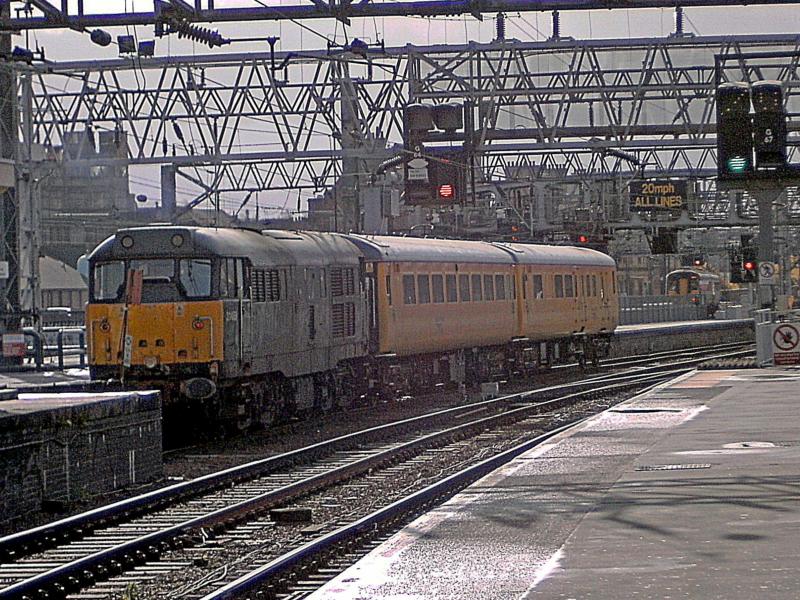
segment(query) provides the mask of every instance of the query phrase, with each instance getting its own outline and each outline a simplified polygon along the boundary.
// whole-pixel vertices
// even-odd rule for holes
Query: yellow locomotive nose
[[[130,367],[142,366],[150,370],[163,369],[173,365],[192,363],[207,363],[223,359],[222,303],[214,301],[206,302],[142,304],[124,306],[120,304],[89,304],[87,315],[90,343],[90,364],[100,366],[117,364],[121,361],[129,362]]]

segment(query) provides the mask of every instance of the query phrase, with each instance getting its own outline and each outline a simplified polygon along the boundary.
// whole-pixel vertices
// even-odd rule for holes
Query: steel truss
[[[521,166],[536,166],[528,170],[584,182],[614,179],[622,181],[641,175],[620,153],[626,153],[643,165],[645,176],[684,176],[703,181],[715,172],[714,56],[750,52],[800,49],[800,36],[765,35],[717,37],[680,37],[597,41],[501,42],[460,46],[404,47],[359,57],[350,53],[246,54],[56,63],[37,70],[34,80],[34,140],[45,145],[61,145],[69,134],[88,128],[124,131],[131,149],[127,165],[174,163],[189,178],[220,191],[329,189],[342,174],[342,163],[366,175],[380,140],[402,141],[402,107],[408,102],[474,102],[481,166],[489,179],[498,179]],[[798,58],[723,62],[723,80],[779,79],[786,83],[789,113],[798,113]],[[348,139],[358,139],[342,148],[342,102],[348,104]],[[699,195],[720,203],[709,182],[698,184]],[[706,207],[700,213],[731,215],[733,211]],[[790,217],[800,216],[800,210],[791,194]],[[748,205],[739,212],[753,214]]]
[[[627,0],[623,2],[604,0],[541,0],[534,2],[527,0],[436,0],[382,2],[358,1],[314,0],[299,5],[261,6],[234,8],[215,8],[213,0],[188,2],[184,0],[156,0],[152,11],[125,12],[116,14],[83,13],[82,2],[78,2],[77,12],[71,9],[67,0],[52,3],[47,0],[23,0],[30,12],[14,18],[0,20],[0,30],[16,31],[30,29],[103,27],[156,24],[166,17],[177,17],[192,22],[229,22],[263,20],[273,21],[307,19],[336,19],[348,24],[353,18],[472,15],[479,19],[485,14],[493,15],[500,12],[512,13],[534,11],[609,9],[616,8],[673,8],[677,4],[664,0]],[[681,0],[680,7],[794,4],[793,0],[689,0]]]

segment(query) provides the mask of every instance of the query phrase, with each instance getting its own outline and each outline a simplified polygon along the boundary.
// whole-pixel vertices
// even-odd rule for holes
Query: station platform
[[[5,389],[27,390],[34,389],[39,390],[51,387],[56,388],[85,384],[89,382],[89,368],[76,368],[62,370],[41,370],[29,369],[17,371],[0,372],[0,390]]]
[[[797,557],[800,543],[800,370],[697,371],[605,411],[473,484],[440,507],[420,517],[309,597],[315,600],[352,598],[501,599],[708,599],[797,598],[800,567]]]

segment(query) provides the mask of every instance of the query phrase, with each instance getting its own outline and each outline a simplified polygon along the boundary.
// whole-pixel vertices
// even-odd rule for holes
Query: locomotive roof
[[[610,257],[600,252],[586,248],[544,245],[499,243],[472,241],[382,236],[351,235],[346,236],[360,248],[368,260],[416,262],[454,262],[465,263],[579,265],[615,267],[615,261]]]
[[[256,265],[290,265],[299,263],[304,265],[347,264],[357,264],[360,256],[358,250],[341,236],[317,232],[301,232],[277,230],[260,231],[245,229],[175,226],[156,225],[123,229],[103,242],[90,254],[89,259],[94,261],[122,259],[130,257],[154,257],[172,256],[176,257],[203,256],[247,257]],[[172,240],[177,233],[184,237],[181,246],[173,245]],[[130,237],[134,244],[128,248],[123,247],[121,239]]]

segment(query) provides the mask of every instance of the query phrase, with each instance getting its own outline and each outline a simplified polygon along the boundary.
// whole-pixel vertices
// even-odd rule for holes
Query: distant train
[[[683,268],[668,273],[666,280],[667,294],[671,296],[681,296],[689,298],[691,302],[711,307],[716,306],[720,298],[722,290],[722,282],[720,276],[705,270],[692,268]]]
[[[162,226],[123,229],[97,247],[89,256],[91,293],[86,317],[92,379],[118,379],[131,386],[162,388],[167,405],[191,406],[194,414],[244,427],[254,423],[270,424],[276,417],[331,408],[336,402],[369,394],[390,396],[441,383],[483,381],[528,373],[562,360],[595,361],[606,353],[619,316],[615,261],[603,253],[584,248],[306,232]]]

